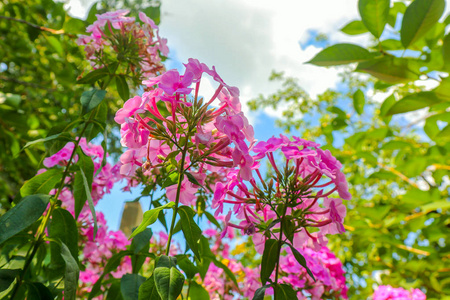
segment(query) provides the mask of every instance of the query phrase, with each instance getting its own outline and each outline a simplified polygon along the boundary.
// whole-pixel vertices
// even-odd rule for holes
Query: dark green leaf
[[[173,266],[171,267],[159,267],[155,268],[153,275],[154,276],[156,288],[162,300],[175,300],[180,294],[182,290],[184,283],[185,279],[181,272]]]
[[[119,96],[125,101],[127,101],[130,97],[129,92],[129,88],[124,75],[118,75],[115,80],[116,81],[116,85]]]
[[[189,294],[188,299],[195,300],[210,300],[210,298],[209,294],[202,285],[201,285],[194,281],[193,280],[190,284]]]
[[[362,34],[368,32],[367,28],[366,28],[361,20],[356,20],[349,23],[342,28],[341,31],[349,35],[357,35]]]
[[[41,283],[37,282],[28,282],[27,285],[27,289],[28,295],[27,300],[52,300],[55,298],[47,287]]]
[[[152,236],[152,231],[150,228],[146,228],[145,230],[135,236],[134,237],[131,243],[130,250],[131,250],[136,254],[138,253],[148,245],[149,245],[150,239]]]
[[[152,276],[142,283],[139,289],[139,295],[138,300],[160,300],[161,298],[156,288],[154,277],[153,274]]]
[[[79,168],[74,177],[74,182],[73,193],[75,204],[75,219],[77,219],[86,202],[86,201],[91,194],[92,183],[93,181],[94,165],[91,157],[85,155],[83,151],[79,149],[78,154],[78,160],[77,165]],[[85,184],[85,178],[87,182],[87,187]]]
[[[415,62],[411,60],[391,56],[387,55],[382,58],[375,59],[359,63],[355,71],[363,72],[368,73],[377,78],[388,83],[394,83],[392,84],[403,83],[413,81],[419,79],[419,73],[415,69],[413,65]]]
[[[445,68],[448,70],[450,70],[450,34],[448,34],[443,38],[442,52]]]
[[[288,300],[297,299],[297,294],[290,285],[286,284],[279,284],[274,287],[276,289],[277,299],[282,300]]]
[[[367,50],[357,45],[351,44],[341,44],[337,44],[324,49],[315,56],[315,57],[306,63],[313,64],[319,66],[332,66],[352,63],[366,61],[371,59],[375,56]]]
[[[37,195],[30,195],[25,197],[15,206],[9,210],[3,215],[0,218],[0,244],[12,237],[26,228],[31,225],[40,218],[46,209],[49,202],[50,196],[46,195],[39,194]]]
[[[359,88],[353,95],[353,104],[356,112],[360,115],[364,112],[365,98],[364,94]]]
[[[143,214],[143,220],[140,225],[136,228],[130,236],[130,240],[132,238],[141,232],[142,232],[150,225],[154,223],[155,223],[158,218],[159,212],[163,209],[170,208],[176,205],[172,202],[170,202],[166,204],[166,205],[155,208],[151,210],[147,211]]]
[[[81,84],[92,84],[96,82],[101,79],[102,79],[110,74],[108,69],[109,68],[105,67],[90,72],[80,79],[77,82]]]
[[[94,229],[93,236],[95,240],[97,230],[98,229],[96,215],[93,200],[91,194],[92,183],[93,182],[89,183],[84,172],[82,168],[80,168],[81,175],[83,180],[83,184],[85,189],[85,192],[87,196],[88,204],[90,208],[93,219],[94,225]]]
[[[139,296],[139,291],[141,284],[143,284],[146,279],[142,276],[137,274],[124,274],[121,280],[120,287],[121,293],[123,297],[124,300],[138,300]]]
[[[215,217],[210,213],[206,211],[204,211],[204,213],[209,221],[215,225],[218,229],[221,229],[221,227],[219,223]]]
[[[91,299],[97,296],[100,291],[101,285],[104,277],[111,272],[117,269],[117,268],[120,264],[123,257],[129,255],[133,255],[133,251],[121,251],[121,252],[114,254],[107,262],[102,274],[96,282],[92,288],[91,292],[88,299]]]
[[[188,279],[193,279],[198,272],[199,274],[199,269],[190,261],[188,256],[186,255],[176,255],[178,266],[183,270],[186,275]]]
[[[186,171],[185,170],[185,174],[187,175],[189,181],[194,184],[198,186],[198,187],[202,187],[202,186],[194,176],[190,173]]]
[[[23,150],[34,144],[42,142],[47,142],[53,140],[62,138],[63,139],[66,141],[72,141],[74,140],[69,137],[71,136],[63,135],[63,133],[59,133],[57,134],[56,134],[49,136],[48,137],[39,139],[26,143],[22,150]]]
[[[69,300],[76,299],[76,291],[78,284],[79,270],[78,265],[76,261],[73,257],[68,248],[64,243],[61,243],[61,255],[65,262],[66,263],[64,281],[64,299]]]
[[[264,300],[265,293],[266,289],[271,287],[273,285],[264,285],[256,290],[254,295],[252,299],[253,300]]]
[[[82,105],[82,115],[84,115],[89,112],[93,110],[95,108],[101,103],[104,98],[106,94],[106,90],[91,89],[93,90],[83,92],[83,93],[80,100]]]
[[[19,275],[21,271],[21,269],[0,269],[0,292],[7,290],[14,281],[17,275]]]
[[[291,250],[298,263],[305,268],[307,272],[315,282],[315,278],[313,274],[309,268],[308,267],[306,261],[304,257],[295,247],[288,243],[287,243]]]
[[[106,300],[124,300],[124,299],[120,290],[121,286],[120,285],[120,281],[114,281],[108,289],[106,297]]]
[[[390,4],[390,0],[359,0],[358,5],[360,16],[361,14],[362,21],[368,30],[377,38],[379,38],[383,32],[386,24],[388,20]]]
[[[47,194],[54,188],[56,184],[60,182],[62,177],[62,169],[50,169],[40,174],[35,176],[29,180],[25,182],[25,183],[20,190],[20,193],[22,197],[35,194]]]
[[[52,218],[48,228],[48,233],[50,238],[58,239],[66,245],[70,251],[74,259],[78,262],[78,230],[76,222],[71,213],[66,210],[62,208],[58,208],[52,212]],[[59,247],[55,244],[50,245],[53,246]]]
[[[265,245],[263,254],[261,262],[261,271],[260,276],[262,284],[266,285],[266,283],[269,279],[275,268],[280,249],[279,248],[279,244],[277,240],[273,239],[269,239],[265,241]]]
[[[389,110],[386,115],[391,115],[403,113],[416,110],[436,104],[442,101],[436,97],[436,94],[432,92],[418,92],[420,93],[412,94],[408,95],[398,101],[394,104],[392,106]]]
[[[198,243],[202,235],[202,231],[199,226],[195,223],[194,219],[195,213],[190,207],[186,206],[180,206],[178,212],[180,217],[181,227],[182,230],[187,243],[194,253],[197,258],[200,259],[200,255],[198,247]]]
[[[403,17],[401,29],[401,41],[404,47],[407,48],[413,44],[427,32],[439,20],[443,13],[445,8],[445,0],[415,0],[407,8]]]

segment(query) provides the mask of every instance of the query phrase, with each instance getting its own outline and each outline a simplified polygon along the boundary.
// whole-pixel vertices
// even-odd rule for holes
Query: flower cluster
[[[102,199],[105,194],[110,192],[114,184],[121,179],[119,172],[119,166],[117,165],[112,166],[111,164],[107,163],[102,167],[103,156],[105,155],[103,148],[98,145],[88,144],[85,138],[81,138],[79,144],[80,147],[84,153],[92,159],[94,166],[94,173],[95,175],[93,179],[91,196],[95,206],[101,198]],[[57,165],[62,166],[66,166],[74,149],[74,142],[69,142],[60,150],[51,156],[44,159],[43,163],[45,167],[50,168]],[[74,199],[72,192],[69,187],[64,187],[59,197],[62,202],[62,207],[66,209],[75,216]],[[86,204],[83,208],[82,213],[90,211],[89,206]],[[66,183],[70,183],[73,179],[69,177],[66,179]],[[40,169],[39,173],[45,172],[47,169]],[[74,158],[75,163],[78,159],[78,153]]]
[[[84,213],[80,218],[81,227],[80,232],[81,239],[79,242],[79,247],[82,251],[83,255],[80,263],[85,266],[85,270],[80,271],[80,275],[79,279],[81,283],[80,287],[77,291],[78,297],[82,299],[87,297],[95,283],[102,274],[108,261],[114,254],[125,249],[130,243],[122,231],[109,231],[104,216],[102,212],[96,212],[96,216],[98,228],[95,238],[94,235],[94,223],[91,213]],[[126,255],[122,260],[117,269],[110,274],[115,278],[120,278],[127,273],[131,273],[132,267],[130,258]]]
[[[307,247],[301,249],[297,249],[304,257],[314,276],[315,280],[308,276],[304,268],[301,267],[290,250],[285,251],[280,258],[280,282],[291,285],[297,293],[298,299],[321,299],[326,296],[329,299],[347,299],[347,288],[345,281],[343,266],[339,259],[326,247],[324,247],[317,251]],[[234,238],[234,230],[228,230],[227,235],[222,239],[221,233],[213,229],[209,228],[203,232],[209,239],[214,241],[214,245],[211,249],[216,256],[221,257],[222,261],[236,276],[239,286],[235,286],[222,269],[213,264],[210,265],[203,282],[204,287],[209,293],[211,299],[234,299],[237,293],[245,297],[251,299],[259,287],[261,287],[260,274],[260,268],[245,267],[235,258],[230,255],[230,245],[226,242]],[[273,289],[268,289],[266,294],[273,294]]]
[[[206,186],[211,190],[217,180],[220,182],[224,180],[228,167],[238,167],[237,176],[244,180],[251,180],[251,168],[254,162],[249,152],[254,140],[253,129],[241,110],[239,99],[239,90],[226,84],[217,73],[214,67],[212,69],[194,59],[189,59],[184,74],[180,75],[177,70],[170,70],[159,76],[142,82],[150,89],[139,96],[129,99],[116,114],[115,121],[121,125],[121,144],[129,149],[121,156],[121,174],[130,177],[134,176],[137,169],[141,167],[144,174],[151,176],[151,171],[172,165],[171,172],[175,172],[175,165],[183,164],[181,169],[176,170],[181,173],[188,172],[194,177],[195,181],[185,176],[181,183],[180,202],[188,206],[194,203],[199,185]],[[202,74],[206,74],[219,84],[215,92],[207,102],[198,96]],[[177,185],[171,185],[166,188],[168,200],[175,201]],[[216,181],[206,180],[212,176]],[[211,108],[211,104],[215,104],[219,107]]]
[[[134,17],[127,17],[129,10],[120,10],[113,12],[108,12],[97,16],[97,20],[92,25],[88,26],[86,31],[91,34],[89,36],[83,35],[78,38],[78,44],[85,46],[86,57],[96,69],[109,65],[108,56],[110,52],[118,53],[118,61],[126,61],[128,65],[133,73],[138,73],[145,77],[150,77],[155,76],[165,69],[161,61],[160,54],[167,56],[169,51],[167,44],[167,40],[159,37],[158,29],[153,20],[148,17],[142,12],[138,13],[141,23],[136,22]]]
[[[411,289],[411,291],[406,290],[400,287],[399,288],[395,288],[391,286],[380,285],[375,291],[373,295],[373,300],[426,300],[426,296],[421,290],[417,289]]]
[[[340,171],[342,164],[327,151],[320,149],[318,144],[295,137],[291,140],[281,134],[280,138],[272,137],[267,142],[263,141],[258,143],[252,150],[257,153],[254,157],[255,161],[253,168],[259,179],[261,188],[253,177],[250,181],[251,189],[232,171],[228,173],[227,183],[217,182],[213,202],[213,208],[217,208],[216,214],[222,213],[224,204],[234,204],[233,211],[238,219],[242,220],[239,225],[229,223],[232,211],[227,214],[227,226],[242,229],[244,233],[252,235],[258,252],[262,253],[268,228],[261,225],[280,218],[284,214],[292,225],[293,244],[297,249],[307,245],[319,251],[326,243],[326,235],[345,232],[343,221],[346,214],[346,208],[341,199],[330,197],[336,191],[342,199],[351,199],[344,174]],[[274,173],[273,178],[267,183],[262,177],[260,170],[262,158],[267,158]],[[284,166],[280,167],[276,162],[276,155],[280,152],[281,156],[277,160],[285,160]],[[279,222],[268,227],[275,228],[280,228]],[[276,209],[281,206],[281,210]]]

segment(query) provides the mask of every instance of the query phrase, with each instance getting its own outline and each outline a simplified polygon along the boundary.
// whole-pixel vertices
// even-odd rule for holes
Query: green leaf
[[[364,112],[365,98],[364,94],[359,88],[353,95],[353,104],[356,112],[360,115]]]
[[[104,277],[111,272],[117,269],[117,268],[120,264],[123,257],[129,255],[133,255],[132,251],[125,250],[127,251],[120,251],[120,252],[113,255],[107,262],[106,266],[105,266],[102,274],[92,288],[91,292],[88,299],[91,299],[97,296],[100,291],[102,282]]]
[[[131,250],[136,254],[138,253],[147,246],[149,245],[150,240],[152,236],[152,231],[150,228],[146,228],[145,230],[135,236],[132,241],[130,246],[130,250]]]
[[[269,239],[265,241],[265,243],[264,250],[261,262],[261,271],[260,276],[262,284],[265,285],[266,283],[269,279],[275,268],[280,249],[279,248],[279,244],[277,240],[273,239]]]
[[[173,202],[170,202],[165,205],[161,206],[145,212],[143,215],[143,220],[140,225],[136,228],[130,236],[129,239],[133,238],[134,237],[138,234],[142,232],[150,225],[154,223],[155,223],[158,218],[159,212],[164,209],[171,208],[175,205]]]
[[[183,288],[184,283],[185,279],[181,272],[173,266],[171,267],[159,267],[155,268],[153,275],[155,279],[156,288],[162,300],[175,300],[180,294]]]
[[[210,300],[210,298],[209,294],[202,285],[201,285],[194,281],[193,280],[190,284],[189,294],[188,299],[195,300]]]
[[[104,98],[106,94],[106,90],[91,89],[93,90],[83,92],[83,93],[80,100],[82,105],[82,115],[84,115],[89,112],[95,108],[101,103]]]
[[[266,289],[271,287],[273,285],[264,285],[256,290],[254,295],[252,299],[253,300],[264,300],[265,294]]]
[[[138,300],[160,300],[161,298],[156,288],[155,280],[153,275],[149,278],[144,282],[143,282],[139,288],[139,295]]]
[[[143,12],[150,18],[154,21],[157,26],[160,22],[160,7],[159,5],[157,6],[150,6],[144,9]]]
[[[358,5],[359,12],[361,16],[362,21],[368,30],[377,38],[379,38],[383,32],[389,16],[390,0],[359,0]]]
[[[304,257],[295,247],[288,243],[285,243],[290,247],[293,254],[299,264],[305,268],[307,272],[311,277],[315,282],[315,278],[313,274],[307,265],[306,260]]]
[[[66,33],[79,34],[85,34],[86,32],[86,26],[85,22],[79,19],[75,18],[71,18],[67,21],[65,21],[63,28]]]
[[[7,290],[14,281],[17,275],[19,275],[22,270],[20,269],[0,269],[0,292]]]
[[[90,72],[83,77],[77,80],[77,83],[82,84],[92,84],[105,77],[109,75],[109,69],[106,67],[98,69]]]
[[[78,262],[78,230],[76,222],[71,213],[66,210],[62,208],[58,208],[52,212],[52,218],[49,225],[48,230],[49,237],[61,240],[68,248],[74,259]],[[57,244],[51,244],[52,247],[53,245],[57,247]]]
[[[69,300],[76,299],[76,291],[78,284],[79,270],[78,265],[75,259],[74,259],[67,246],[62,242],[61,245],[61,255],[65,262],[66,263],[64,281],[64,299]]]
[[[38,194],[47,194],[54,188],[56,184],[60,182],[62,177],[62,169],[50,169],[40,174],[35,176],[29,180],[25,182],[25,184],[21,187],[20,192],[21,196],[24,197],[29,195]]]
[[[442,129],[436,136],[436,138],[446,138],[450,137],[450,125],[448,125]]]
[[[199,226],[195,223],[194,219],[195,213],[190,207],[186,206],[181,206],[178,211],[179,217],[180,215],[181,227],[186,241],[196,257],[199,259],[201,258],[200,256],[198,243],[202,235],[202,231]]]
[[[94,164],[91,157],[85,155],[81,149],[78,149],[78,161],[76,165],[79,167],[79,170],[75,173],[73,191],[75,211],[75,219],[77,219],[87,200],[91,195],[91,191],[93,180],[94,168]],[[87,184],[84,183],[86,178]]]
[[[106,300],[123,300],[122,294],[120,290],[120,281],[114,281],[108,289],[106,297]]]
[[[359,63],[355,71],[360,72],[368,73],[377,78],[388,83],[396,84],[399,83],[404,83],[417,80],[419,79],[419,74],[413,65],[417,62],[408,59],[395,57],[393,56],[387,55],[382,58],[375,59]]]
[[[39,282],[27,282],[27,289],[28,295],[27,300],[50,300],[55,298],[50,291],[46,286]]]
[[[50,196],[48,195],[36,194],[38,195],[30,195],[25,197],[15,206],[9,210],[4,214],[0,218],[0,244],[7,240],[28,227],[40,218],[46,209],[49,202]]]
[[[61,58],[62,57],[64,56],[64,52],[63,47],[60,41],[56,36],[52,36],[44,35],[47,40],[47,41],[58,54]]]
[[[115,78],[117,90],[120,97],[125,101],[127,101],[130,97],[129,92],[129,88],[124,75],[119,75]]]
[[[142,276],[137,274],[124,274],[121,280],[120,287],[121,293],[123,297],[124,300],[138,300],[139,298],[139,294],[140,286],[144,283],[146,279]]]
[[[442,52],[445,68],[448,70],[450,70],[450,34],[448,34],[443,38]]]
[[[212,223],[219,229],[221,229],[221,227],[219,223],[215,217],[210,213],[206,211],[202,212],[205,214],[208,220]]]
[[[193,279],[198,272],[199,274],[199,269],[190,261],[188,256],[186,255],[176,255],[178,266],[183,270],[186,275],[188,279]]]
[[[367,28],[366,28],[361,20],[357,20],[353,21],[344,26],[340,31],[349,35],[357,35],[362,34],[368,32]]]
[[[275,286],[277,297],[277,299],[282,300],[290,300],[295,299],[297,298],[297,294],[290,285],[286,284],[279,284]]]
[[[313,64],[319,66],[332,66],[352,63],[366,61],[371,59],[375,56],[367,50],[357,45],[351,44],[337,44],[326,48],[317,54],[314,58],[306,63]]]
[[[55,134],[47,137],[28,142],[25,145],[22,149],[23,150],[37,143],[44,142],[46,142],[57,139],[62,139],[66,141],[72,141],[74,140],[70,137],[66,135],[62,133]]]
[[[194,176],[190,173],[186,171],[185,170],[185,174],[186,174],[189,181],[194,184],[198,186],[198,187],[202,187],[202,186]]]
[[[426,32],[432,28],[435,23],[439,20],[443,13],[445,8],[445,0],[415,0],[409,5],[404,14],[400,33],[401,35],[401,41],[404,47],[407,48],[423,36],[424,36]]]
[[[83,184],[85,189],[85,192],[87,196],[88,204],[90,208],[93,219],[94,225],[94,230],[93,235],[94,239],[95,239],[98,227],[97,225],[97,221],[96,216],[95,209],[93,201],[91,194],[92,183],[93,182],[89,183],[84,172],[82,168],[80,168],[81,175],[83,180]]]
[[[396,102],[395,96],[393,94],[391,95],[385,99],[383,103],[380,108],[380,112],[379,116],[381,117],[385,117],[390,109]]]
[[[237,280],[233,272],[225,265],[220,261],[218,260],[214,257],[212,260],[212,261],[215,265],[223,270],[228,277],[228,278],[232,280],[235,285],[235,287],[239,289],[238,285]]]
[[[394,104],[392,106],[386,114],[387,116],[397,114],[403,113],[416,110],[436,104],[443,101],[437,98],[435,92],[418,92],[420,93],[411,94],[406,96],[398,101]]]

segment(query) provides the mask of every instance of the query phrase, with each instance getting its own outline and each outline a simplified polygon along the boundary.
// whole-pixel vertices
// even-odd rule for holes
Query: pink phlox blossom
[[[198,59],[189,58],[187,64],[184,64],[185,68],[186,68],[185,73],[185,74],[189,72],[193,74],[193,82],[196,83],[200,81],[203,73],[209,71],[209,69],[206,64],[202,63],[200,63]]]
[[[139,12],[139,17],[142,22],[148,24],[153,29],[158,29],[158,26],[156,26],[155,22],[144,13],[143,12]]]
[[[195,205],[196,195],[194,194],[198,191],[198,187],[194,187],[194,185],[187,179],[186,175],[184,179],[181,183],[179,202],[181,203],[188,206],[193,205]],[[176,184],[171,186],[166,187],[166,195],[169,200],[175,203],[177,190],[177,186]]]
[[[222,85],[227,88],[232,97],[239,97],[239,90],[237,87],[233,87],[226,84],[225,83],[221,77],[220,77],[216,71],[215,66],[213,66],[212,69],[206,70],[204,71],[208,74],[213,77],[214,80]]]
[[[184,76],[180,76],[180,75],[176,69],[165,72],[161,77],[158,86],[167,94],[171,96],[174,94],[189,94],[193,89],[188,87],[191,85],[194,77],[194,74],[190,72],[184,74]]]
[[[53,155],[44,159],[43,163],[45,167],[50,168],[55,166],[56,165],[60,164],[65,165],[70,158],[74,148],[74,143],[72,142],[68,142],[63,148]]]
[[[116,113],[114,120],[119,124],[121,124],[125,122],[125,118],[129,118],[133,116],[138,113],[144,113],[143,105],[141,97],[137,96],[135,96],[125,102],[123,108],[119,109]]]
[[[134,176],[135,172],[137,168],[138,167],[142,165],[141,161],[144,156],[145,158],[146,152],[147,152],[145,148],[142,148],[138,149],[129,149],[124,153],[121,155],[120,160],[121,163],[120,172],[121,175],[130,176]]]
[[[236,114],[240,112],[241,112],[241,105],[240,101],[238,97],[233,97],[226,88],[222,88],[218,96],[218,98],[222,104],[227,104],[229,108],[231,113]]]
[[[413,289],[410,291],[404,289],[400,287],[399,288],[395,288],[389,285],[380,285],[375,291],[373,295],[373,300],[426,300],[426,296],[423,292],[418,289]]]

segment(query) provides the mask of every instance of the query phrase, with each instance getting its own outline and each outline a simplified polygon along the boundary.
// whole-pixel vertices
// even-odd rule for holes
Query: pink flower
[[[184,76],[180,76],[177,70],[173,69],[166,72],[161,76],[159,83],[159,87],[167,94],[171,96],[175,93],[178,94],[189,94],[192,90],[192,88],[188,88],[191,84],[193,80],[194,74],[190,72],[186,73]]]
[[[145,111],[142,107],[142,101],[141,97],[137,96],[134,97],[125,102],[123,108],[119,109],[116,113],[114,120],[119,124],[121,124],[125,122],[125,118],[129,118],[135,114],[140,113],[144,113]]]
[[[158,29],[158,25],[157,27],[153,20],[148,17],[145,13],[141,12],[139,12],[139,17],[142,22],[148,24],[153,29]]]
[[[195,205],[195,202],[196,198],[195,193],[199,190],[187,179],[187,175],[185,177],[181,184],[180,195],[179,199],[180,203],[181,203],[188,206],[193,205]],[[167,189],[166,190],[166,195],[169,200],[173,202],[177,201],[176,200],[177,186],[176,184],[165,188]]]

